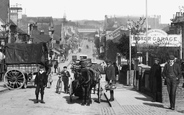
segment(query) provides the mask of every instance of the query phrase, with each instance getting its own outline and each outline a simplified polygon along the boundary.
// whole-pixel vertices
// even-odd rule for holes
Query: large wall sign
[[[182,39],[181,35],[176,35],[178,34],[170,35],[169,33],[169,35],[165,32],[163,30],[157,29],[151,29],[153,30],[149,30],[147,33],[148,39],[146,39],[146,33],[145,33],[141,35],[131,35],[131,38],[132,46],[135,46],[136,42],[137,39],[137,43],[140,47],[141,45],[143,46],[147,45],[146,44],[155,46],[166,47],[180,47],[181,45],[181,37]]]

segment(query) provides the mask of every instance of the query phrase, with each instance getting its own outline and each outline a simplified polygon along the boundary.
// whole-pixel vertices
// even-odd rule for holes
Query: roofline
[[[126,27],[125,26],[121,26],[119,27],[113,31],[107,34],[108,35],[112,34],[116,31],[122,28],[122,27]]]
[[[5,25],[6,23],[2,20],[4,19],[0,18],[0,21],[4,23]]]

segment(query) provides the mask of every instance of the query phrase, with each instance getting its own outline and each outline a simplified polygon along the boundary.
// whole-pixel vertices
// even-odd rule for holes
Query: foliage
[[[151,47],[153,48],[149,48],[149,50],[148,50],[150,54],[152,57],[156,57],[160,59],[161,61],[161,63],[163,63],[167,61],[170,54],[174,55],[175,57],[179,58],[179,48],[173,47]]]
[[[122,34],[122,38],[121,36],[119,43],[116,44],[118,50],[122,55],[126,57],[126,59],[129,59],[129,36],[128,36],[124,34],[123,36]],[[136,55],[135,51],[135,47],[131,47],[131,51],[132,57],[135,57],[135,53]]]
[[[106,59],[113,61],[111,62],[116,62],[117,48],[115,44],[112,40],[107,40],[106,43],[106,52],[107,50],[106,54],[107,52],[106,57],[107,55]]]

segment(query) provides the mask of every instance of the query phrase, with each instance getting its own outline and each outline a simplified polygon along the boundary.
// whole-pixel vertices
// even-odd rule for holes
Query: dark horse
[[[70,100],[72,103],[72,97],[73,93],[74,95],[80,97],[78,98],[82,99],[82,105],[86,105],[84,104],[90,105],[92,101],[91,98],[91,92],[92,88],[96,89],[96,84],[100,82],[100,80],[99,76],[101,72],[102,68],[100,65],[100,64],[93,63],[90,67],[84,67],[72,65],[74,66],[71,68],[73,73],[74,73],[74,76],[75,80],[71,83],[71,87],[72,91],[70,91]]]
[[[80,98],[82,99],[82,105],[90,105],[92,102],[91,98],[91,94],[92,86],[93,88],[96,84],[97,83],[96,80],[97,79],[94,72],[89,69],[85,68],[80,68],[79,70],[75,70],[74,73],[75,80],[73,81],[71,87],[72,85],[72,92],[70,94],[70,101],[72,101],[72,95],[74,94]]]

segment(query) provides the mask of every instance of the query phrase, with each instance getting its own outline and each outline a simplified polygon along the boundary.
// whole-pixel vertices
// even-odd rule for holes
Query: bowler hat
[[[44,69],[44,66],[42,65],[39,66],[40,69]]]
[[[169,60],[174,60],[175,58],[175,56],[173,55],[169,55]]]
[[[160,59],[156,57],[156,58],[153,59],[159,61],[159,60]]]
[[[111,63],[111,60],[106,60],[106,63]]]

